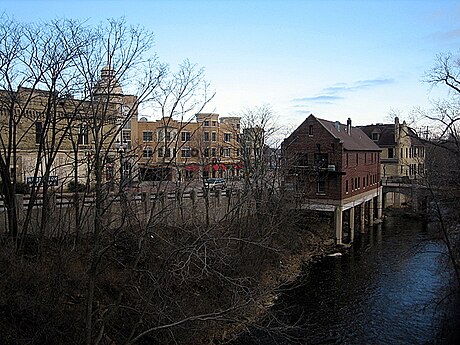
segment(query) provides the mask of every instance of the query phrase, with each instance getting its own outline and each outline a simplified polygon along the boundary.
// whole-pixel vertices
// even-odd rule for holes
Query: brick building
[[[149,121],[145,118],[133,119],[131,123],[131,136],[129,144],[137,158],[138,177],[140,181],[152,181],[161,180],[182,181],[193,179],[212,177],[221,177],[230,178],[239,175],[240,151],[239,147],[240,125],[240,119],[236,117],[219,117],[219,114],[211,113],[198,113],[193,121],[179,121],[169,117],[164,117],[155,121]]]
[[[352,126],[349,118],[346,125],[317,118],[311,114],[282,144],[286,173],[286,182],[294,184],[296,190],[302,197],[302,207],[322,211],[334,212],[336,237],[337,243],[342,243],[342,212],[349,210],[350,238],[353,239],[355,212],[355,207],[359,207],[361,212],[360,221],[363,228],[366,208],[371,224],[375,217],[381,218],[380,154],[381,150],[361,129]]]
[[[93,158],[95,147],[95,135],[97,135],[100,149],[108,153],[104,158],[105,181],[115,179],[118,168],[118,154],[114,144],[121,126],[129,117],[137,118],[136,97],[131,95],[124,95],[113,70],[108,65],[101,70],[100,77],[92,90],[83,99],[72,95],[30,88],[20,87],[17,91],[0,90],[0,134],[2,141],[1,150],[6,162],[10,163],[11,180],[32,184],[37,184],[46,173],[51,185],[65,186],[70,182],[76,181],[83,183],[87,181],[91,166],[94,162]],[[10,125],[16,121],[17,125]]]

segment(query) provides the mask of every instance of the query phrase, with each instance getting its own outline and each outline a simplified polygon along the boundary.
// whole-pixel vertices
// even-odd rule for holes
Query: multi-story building
[[[214,113],[198,113],[193,121],[178,121],[170,117],[164,117],[155,121],[149,121],[144,117],[138,121],[133,118],[131,126],[131,147],[137,152],[139,181],[169,180],[174,181],[183,181],[190,179],[213,177],[223,177],[230,178],[239,174],[240,152],[239,144],[240,128],[240,119],[236,117],[220,117]]]
[[[370,221],[373,222],[375,205],[377,218],[381,217],[380,155],[381,149],[360,129],[352,126],[349,118],[346,125],[317,118],[311,114],[282,144],[282,148],[287,174],[287,182],[293,183],[302,200],[302,207],[317,210],[334,212],[336,236],[337,244],[342,242],[342,212],[350,209],[349,218],[352,240],[354,227],[354,208],[360,205],[361,215],[361,225],[364,225],[364,206],[366,202]]]
[[[397,116],[393,124],[375,124],[358,127],[382,149],[381,162],[381,171],[382,179],[386,180],[403,179],[417,179],[423,177],[425,173],[425,146],[417,135],[415,131],[408,126],[404,120],[401,125]]]
[[[107,66],[102,69],[100,78],[87,98],[82,99],[66,94],[22,87],[15,91],[0,90],[0,126],[1,144],[0,149],[5,162],[9,162],[11,174],[2,174],[3,179],[31,184],[37,184],[47,175],[49,185],[65,185],[71,182],[86,182],[94,165],[94,155],[97,145],[99,152],[105,152],[103,160],[106,181],[114,180],[118,166],[117,151],[115,144],[122,125],[129,117],[137,118],[136,97],[124,94],[111,68]]]

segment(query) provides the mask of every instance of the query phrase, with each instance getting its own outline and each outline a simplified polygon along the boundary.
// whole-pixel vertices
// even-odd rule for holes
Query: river
[[[348,254],[334,257],[327,257],[309,267],[308,273],[292,285],[281,291],[278,300],[269,316],[239,339],[235,344],[392,344],[460,344],[460,305],[458,297],[445,298],[455,285],[451,268],[445,258],[445,246],[436,238],[434,230],[420,221],[399,217],[388,217],[383,224],[377,225],[366,234],[357,237],[354,245]]]

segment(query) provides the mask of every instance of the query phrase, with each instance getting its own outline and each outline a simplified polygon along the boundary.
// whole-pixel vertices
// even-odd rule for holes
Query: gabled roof
[[[395,134],[394,132],[395,128],[395,124],[373,124],[371,125],[361,126],[359,127],[367,136],[371,138],[373,133],[379,133],[379,139],[375,143],[380,146],[384,147],[389,146],[395,146]]]
[[[338,122],[334,122],[317,118],[313,115],[308,116],[315,118],[334,138],[339,139],[342,144],[345,150],[354,151],[381,151],[381,149],[360,129],[356,127],[351,127],[351,133],[349,134],[347,130],[347,125],[342,124]]]
[[[382,147],[395,146],[395,124],[373,124],[371,125],[361,126],[359,127],[364,133],[370,137],[372,137],[372,133],[379,133],[379,140],[374,143]],[[408,132],[400,135],[405,135],[409,136],[412,146],[422,146],[424,145],[414,130],[406,125],[405,121],[404,123],[400,125],[400,130]]]

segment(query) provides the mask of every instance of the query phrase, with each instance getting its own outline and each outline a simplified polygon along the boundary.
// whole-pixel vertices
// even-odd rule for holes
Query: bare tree
[[[420,115],[429,120],[434,132],[429,142],[428,181],[434,202],[434,211],[438,221],[458,283],[460,288],[460,240],[458,204],[459,187],[457,178],[452,178],[452,174],[458,175],[458,163],[460,159],[460,135],[459,131],[460,115],[459,109],[460,83],[460,59],[449,53],[438,55],[434,67],[426,73],[425,81],[433,86],[442,86],[447,87],[450,98],[434,102],[434,108],[427,112],[419,111]]]

